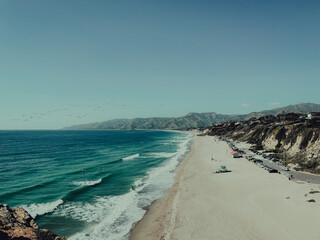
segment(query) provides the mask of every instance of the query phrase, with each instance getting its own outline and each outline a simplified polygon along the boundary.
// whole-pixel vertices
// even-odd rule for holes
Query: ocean
[[[174,175],[173,171],[179,162],[189,150],[193,135],[189,133],[162,131],[104,131],[0,131],[0,203],[9,204],[10,207],[20,206],[27,210],[36,220],[41,228],[46,228],[72,240],[81,239],[106,239],[111,240],[128,239],[128,235],[133,224],[141,219],[146,211],[145,207],[165,194],[166,190],[172,186]]]

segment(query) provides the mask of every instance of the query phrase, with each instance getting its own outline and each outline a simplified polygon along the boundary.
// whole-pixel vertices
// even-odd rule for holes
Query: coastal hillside
[[[310,112],[320,112],[320,104],[308,103],[299,103],[301,104],[290,105],[281,108],[277,108],[269,110],[265,110],[260,112],[254,112],[244,115],[239,115],[232,119],[237,120],[248,120],[253,117],[258,118],[263,116],[272,115],[277,115],[285,113],[295,113],[306,114]]]
[[[276,157],[284,160],[288,164],[293,164],[297,170],[304,170],[317,173],[320,173],[320,112],[313,112],[307,115],[305,114],[290,113],[286,114],[280,114],[276,116],[269,115],[258,118],[254,118],[244,121],[230,121],[223,123],[212,125],[203,132],[207,135],[225,136],[240,141],[244,141],[253,144],[253,148],[257,150],[264,150],[271,153]]]
[[[189,113],[183,117],[171,118],[162,118],[158,117],[150,118],[118,119],[94,123],[84,124],[80,125],[76,125],[64,128],[68,130],[99,130],[103,129],[112,130],[124,130],[155,129],[178,130],[203,129],[210,125],[214,123],[224,122],[230,120],[247,120],[253,117],[259,117],[267,115],[276,115],[284,112],[289,113],[302,113],[304,114],[315,111],[320,111],[320,104],[304,103],[300,103],[302,104],[290,105],[286,107],[269,110],[258,112],[253,112],[249,114],[239,115],[234,115],[218,114],[213,112],[209,113]]]
[[[77,125],[65,128],[66,129],[80,129],[78,130],[87,129],[95,129],[124,130],[147,129],[160,129],[179,130],[202,129],[216,122],[220,122],[229,120],[234,115],[228,115],[218,114],[214,113],[190,113],[182,117],[172,118],[162,118],[158,117],[152,118],[146,118],[124,119],[118,119],[101,122],[81,125]]]

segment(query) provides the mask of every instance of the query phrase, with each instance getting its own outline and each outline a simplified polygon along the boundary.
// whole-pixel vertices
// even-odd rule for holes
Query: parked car
[[[263,163],[263,161],[258,159],[253,159],[253,162],[257,164],[258,163]]]
[[[249,155],[248,155],[245,157],[249,160],[252,160],[253,158],[253,156]]]

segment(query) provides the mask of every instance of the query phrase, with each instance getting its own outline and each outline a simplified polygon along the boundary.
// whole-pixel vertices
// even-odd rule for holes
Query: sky
[[[158,1],[148,0],[86,1],[78,0],[36,1],[0,0],[0,129],[58,129],[70,125],[95,122],[121,118],[150,117],[179,117],[191,112],[213,112],[225,114],[242,114],[305,102],[320,103],[320,26],[320,1],[270,0],[183,1],[167,0]]]

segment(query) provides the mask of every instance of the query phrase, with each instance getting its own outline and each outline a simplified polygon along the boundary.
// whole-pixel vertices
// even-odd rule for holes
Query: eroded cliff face
[[[288,163],[297,164],[297,169],[320,173],[320,117],[318,113],[313,113],[313,117],[301,114],[283,114],[276,116],[265,116],[258,119],[254,118],[247,121],[237,122],[227,122],[213,125],[206,130],[206,135],[216,135],[229,137],[235,140],[245,141],[254,145],[253,147],[259,150],[271,151],[279,158],[283,159]]]
[[[48,230],[44,229],[40,229],[37,224],[27,211],[23,209],[18,207],[10,209],[8,205],[4,204],[0,204],[0,239],[3,240],[62,240],[66,238],[61,238],[56,234]]]

